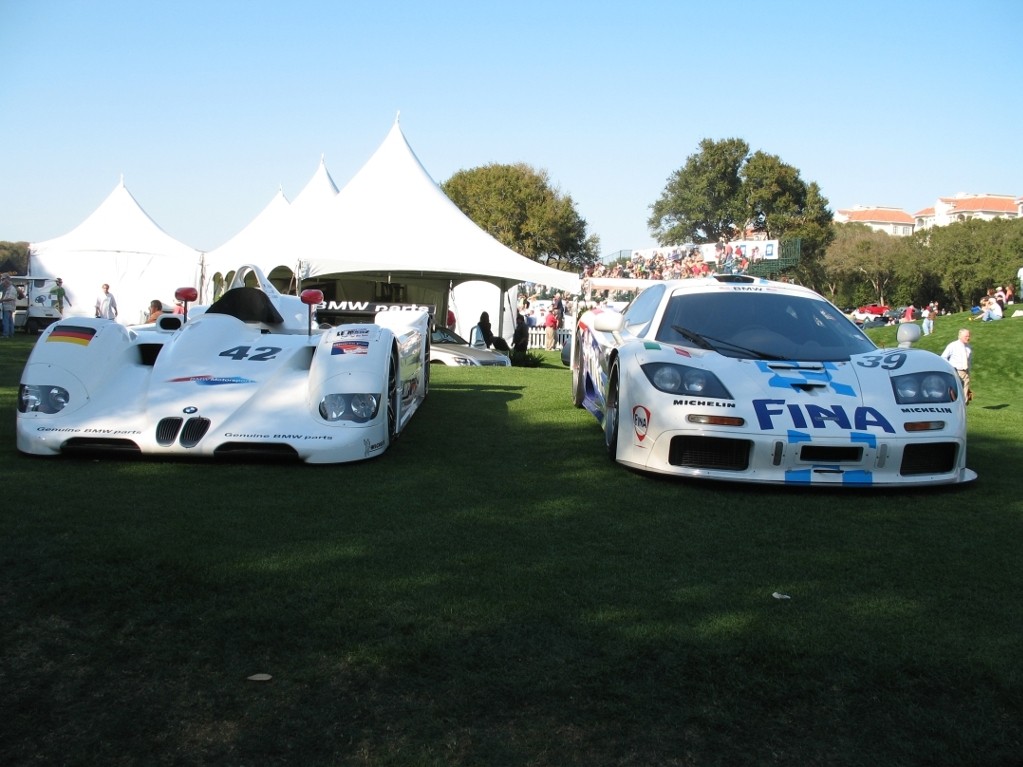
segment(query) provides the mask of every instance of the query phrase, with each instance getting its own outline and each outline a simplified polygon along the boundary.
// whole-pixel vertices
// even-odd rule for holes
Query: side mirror
[[[307,306],[308,317],[307,326],[307,333],[311,338],[312,318],[313,307],[322,303],[324,299],[324,295],[322,291],[318,289],[307,289],[302,291],[300,298],[301,302]]]
[[[196,300],[198,296],[198,292],[196,288],[192,287],[183,287],[177,289],[175,292],[175,300],[183,302],[183,322],[187,322],[187,317],[188,303]]]
[[[593,329],[600,332],[618,333],[624,326],[624,316],[616,311],[610,310],[605,310],[591,315],[592,321]]]

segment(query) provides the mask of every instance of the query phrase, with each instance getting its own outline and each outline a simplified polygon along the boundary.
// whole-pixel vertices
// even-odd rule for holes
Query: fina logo
[[[635,434],[641,443],[647,435],[649,426],[651,413],[646,407],[638,405],[633,408],[632,412]]]

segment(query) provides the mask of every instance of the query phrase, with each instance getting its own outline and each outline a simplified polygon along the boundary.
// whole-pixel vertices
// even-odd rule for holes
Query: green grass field
[[[430,396],[400,441],[381,460],[330,467],[31,459],[14,449],[16,384],[33,340],[0,341],[0,535],[0,765],[1020,765],[1023,758],[1023,486],[1021,366],[1023,318],[997,323],[972,323],[975,366],[968,464],[981,479],[963,488],[891,492],[799,490],[674,481],[632,473],[606,461],[597,422],[571,405],[569,373],[552,353],[540,369],[434,369]],[[964,320],[945,316],[920,346],[940,352]],[[872,337],[894,346],[894,330],[880,329]]]

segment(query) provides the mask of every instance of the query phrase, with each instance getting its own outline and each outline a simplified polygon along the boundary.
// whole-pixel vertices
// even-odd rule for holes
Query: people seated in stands
[[[163,314],[163,305],[161,301],[153,299],[150,303],[148,313],[145,322],[148,323],[155,323],[159,317]]]

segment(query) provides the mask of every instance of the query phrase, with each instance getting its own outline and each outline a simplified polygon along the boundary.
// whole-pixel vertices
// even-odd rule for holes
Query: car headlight
[[[955,401],[958,394],[958,388],[955,377],[948,373],[940,372],[925,372],[891,377],[891,382],[897,404],[942,403]]]
[[[470,359],[466,357],[459,356],[455,356],[454,360],[457,366],[473,366],[474,362]]]
[[[18,402],[18,410],[23,413],[30,412],[36,412],[50,414],[58,413],[66,407],[70,400],[69,392],[63,387],[52,385],[21,385],[19,389]]]
[[[379,395],[362,393],[356,394],[348,394],[332,393],[324,396],[319,405],[319,413],[325,420],[333,422],[341,420],[346,420],[361,423],[371,420],[377,415],[380,399]]]
[[[682,394],[721,399],[733,399],[730,393],[715,375],[708,371],[684,365],[669,363],[649,363],[641,366],[645,375],[654,387],[661,391],[672,394]]]

